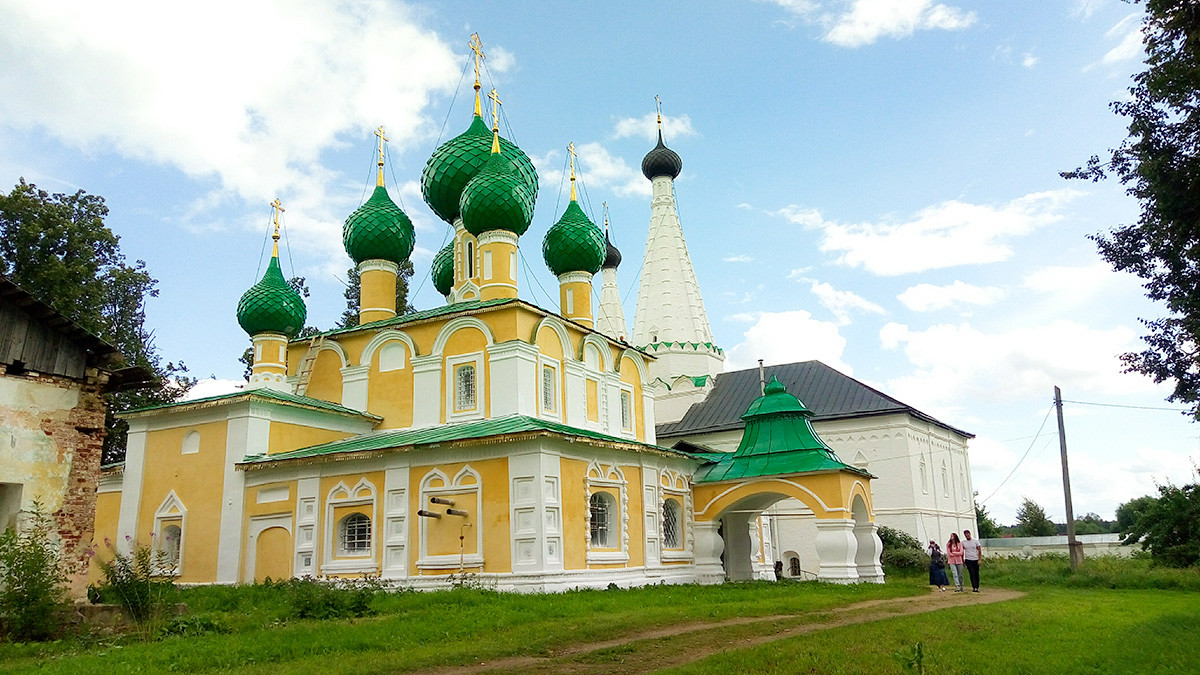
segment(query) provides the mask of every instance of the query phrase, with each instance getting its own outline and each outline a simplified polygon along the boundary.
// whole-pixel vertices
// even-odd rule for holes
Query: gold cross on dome
[[[603,211],[604,215],[604,224],[606,236],[608,234],[609,224],[607,202],[602,202]]]
[[[474,58],[476,81],[477,87],[479,83],[480,67],[481,61],[485,58],[480,37],[478,33],[472,33],[468,46],[474,54]]]
[[[569,142],[567,149],[569,155],[570,165],[570,172],[571,190],[570,197],[571,201],[576,201],[576,192],[575,183],[576,179],[575,168],[575,159],[577,155],[573,142]]]
[[[661,129],[662,124],[661,103],[661,99],[657,94],[655,97],[656,104],[657,118],[659,129]]]
[[[378,149],[378,155],[377,186],[384,186],[384,181],[383,169],[384,163],[384,142],[389,140],[387,137],[383,126],[382,125],[373,133],[379,138]]]
[[[285,210],[277,197],[271,204],[273,211],[274,232],[272,236],[273,242],[273,257],[278,257],[278,242],[280,238],[280,229],[279,214]]]
[[[493,119],[493,129],[498,131],[498,125],[499,109],[503,102],[499,99],[497,90],[494,88],[489,92],[488,97],[493,103],[492,113]]]

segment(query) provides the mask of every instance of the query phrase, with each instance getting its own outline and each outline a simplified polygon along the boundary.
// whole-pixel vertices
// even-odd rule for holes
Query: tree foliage
[[[1055,524],[1049,519],[1041,506],[1027,498],[1024,498],[1016,513],[1017,521],[1017,531],[1019,536],[1029,537],[1042,536],[1050,536],[1056,534]]]
[[[22,179],[7,196],[0,194],[0,272],[37,298],[118,349],[127,358],[127,365],[144,367],[152,374],[153,386],[143,389],[108,394],[109,412],[103,462],[123,459],[127,425],[112,415],[119,411],[178,400],[195,381],[186,377],[187,369],[182,363],[163,362],[154,344],[153,334],[145,325],[145,298],[157,296],[156,281],[148,272],[144,260],[128,264],[119,248],[119,237],[103,223],[109,211],[102,198],[79,191],[72,195],[47,193]]]
[[[1146,496],[1121,505],[1118,509],[1118,521],[1123,523],[1121,533],[1125,538],[1123,543],[1130,544],[1140,541],[1143,549],[1148,551],[1154,561],[1172,567],[1186,567],[1200,565],[1200,484],[1194,483],[1180,487],[1172,485],[1160,485],[1158,497]]]
[[[1002,536],[1001,530],[987,511],[985,507],[976,502],[975,508],[977,528],[978,530],[976,533],[977,537],[982,539],[997,538]]]
[[[1157,382],[1172,381],[1174,388],[1167,400],[1189,404],[1189,411],[1194,417],[1200,414],[1200,240],[1200,6],[1192,0],[1147,0],[1143,30],[1147,69],[1135,76],[1129,99],[1112,103],[1113,111],[1129,120],[1127,137],[1104,162],[1094,155],[1086,165],[1062,176],[1097,181],[1113,174],[1142,205],[1139,221],[1092,236],[1102,256],[1118,270],[1130,272],[1142,278],[1149,298],[1165,304],[1167,316],[1141,320],[1148,330],[1145,351],[1122,355],[1125,371],[1147,374]]]

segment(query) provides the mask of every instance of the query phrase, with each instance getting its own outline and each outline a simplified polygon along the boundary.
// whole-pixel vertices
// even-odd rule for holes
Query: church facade
[[[437,588],[467,574],[502,590],[540,590],[753,578],[773,556],[762,512],[783,501],[802,503],[819,527],[811,542],[815,575],[830,582],[882,581],[870,471],[844,462],[812,429],[812,412],[778,381],[765,385],[741,413],[745,431],[733,452],[671,448],[658,441],[656,392],[670,396],[662,373],[695,366],[716,377],[724,355],[712,342],[666,340],[671,322],[685,320],[683,311],[650,326],[637,322],[629,337],[610,288],[620,256],[575,200],[573,161],[571,201],[541,243],[544,261],[559,281],[560,306],[549,310],[518,299],[518,246],[532,216],[539,180],[526,154],[499,134],[496,98],[491,128],[483,121],[477,74],[475,115],[466,131],[437,148],[420,179],[426,204],[453,229],[453,240],[434,257],[432,278],[446,305],[397,316],[396,275],[414,247],[414,227],[384,187],[381,132],[377,188],[345,222],[343,241],[362,278],[359,325],[296,340],[307,314],[302,300],[281,276],[277,245],[263,279],[242,296],[236,318],[253,343],[252,376],[244,391],[128,412],[129,440],[125,462],[107,469],[97,494],[97,537],[127,548],[137,541],[162,550],[182,583],[245,583],[269,578],[378,576],[403,587]],[[664,146],[659,140],[642,168],[655,187],[654,213],[675,224],[671,168],[679,157]],[[592,308],[593,278],[604,269],[599,313]]]

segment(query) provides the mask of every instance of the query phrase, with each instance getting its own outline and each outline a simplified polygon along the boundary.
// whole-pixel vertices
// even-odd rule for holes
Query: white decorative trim
[[[485,418],[486,402],[488,392],[482,352],[446,357],[445,378],[445,420],[449,422]],[[475,373],[475,407],[470,409],[457,410],[457,368],[465,364],[474,365]]]
[[[327,492],[325,502],[325,531],[321,569],[321,573],[353,573],[378,571],[377,552],[380,547],[377,489],[375,485],[364,477],[351,488],[342,480]],[[362,556],[349,556],[341,553],[337,548],[338,532],[338,522],[335,516],[335,508],[342,507],[364,506],[369,505],[372,531],[370,553]],[[345,492],[347,497],[338,499],[333,496],[339,492]],[[358,496],[362,490],[368,491],[368,496],[362,497]]]
[[[557,276],[560,285],[570,283],[585,283],[590,284],[592,280],[593,274],[585,271],[570,271]]]
[[[539,354],[537,368],[538,416],[544,419],[559,421],[564,418],[563,403],[565,388],[563,369],[561,361],[552,357]],[[545,405],[546,397],[544,371],[547,367],[553,370],[553,383],[554,391],[552,392],[553,408],[547,409]]]
[[[292,517],[291,513],[254,516],[249,517],[247,533],[247,549],[245,557],[245,566],[243,570],[243,583],[255,583],[255,572],[256,568],[258,539],[263,531],[276,527],[281,527],[294,537],[292,526]],[[295,575],[295,568],[293,568],[293,578]]]
[[[644,388],[649,382],[649,369],[644,359],[640,353],[633,349],[624,349],[620,357],[617,362],[616,370],[620,372],[620,367],[623,360],[627,357],[634,363],[637,369],[640,381]]]
[[[386,329],[375,334],[364,348],[360,358],[360,364],[364,366],[370,366],[378,350],[383,346],[394,341],[403,342],[408,348],[410,357],[414,358],[420,354],[413,340],[407,333],[396,329]]]
[[[369,393],[369,366],[361,365],[343,367],[340,371],[342,378],[342,396],[341,405],[348,408],[363,411],[367,410]]]
[[[447,343],[452,335],[460,329],[470,327],[478,329],[484,336],[486,345],[489,347],[496,342],[490,326],[475,316],[460,316],[446,323],[441,330],[434,342],[431,354],[436,355],[443,355]]]
[[[473,530],[476,538],[476,554],[429,554],[428,549],[428,529],[430,525],[428,518],[419,518],[419,555],[416,565],[418,569],[454,569],[483,566],[483,525],[478,520],[483,512],[481,495],[482,478],[468,463],[451,480],[439,469],[432,470],[422,478],[418,503],[425,509],[431,496],[440,496],[454,498],[459,508],[474,496],[473,513],[477,522],[461,521],[460,526],[465,537]],[[443,516],[442,520],[449,522],[460,519],[456,516]],[[430,487],[435,478],[441,480],[442,487]],[[464,478],[474,478],[474,484],[464,484]]]
[[[481,247],[497,243],[507,243],[517,247],[518,243],[518,236],[514,233],[507,230],[498,229],[496,230],[487,230],[480,234],[476,239],[478,246]]]
[[[181,574],[184,557],[187,532],[187,508],[172,489],[163,500],[155,511],[153,533],[160,547],[163,540],[163,532],[164,522],[169,521],[180,520],[180,541],[179,554],[174,566],[168,573],[177,577]]]
[[[394,275],[398,275],[399,271],[399,267],[397,263],[388,260],[380,259],[369,259],[363,261],[358,264],[357,269],[360,275],[365,272],[372,271],[379,271],[388,272]]]
[[[585,476],[585,525],[583,533],[586,549],[586,561],[590,564],[602,564],[625,563],[629,562],[629,541],[628,484],[624,475],[618,465],[601,465],[598,461],[594,460],[589,463]],[[591,528],[590,501],[595,488],[609,488],[618,490],[617,509],[614,520],[618,530],[616,534],[619,546],[607,547],[603,550],[593,550],[591,542]],[[593,478],[593,471],[598,475]],[[610,548],[617,550],[606,550]]]

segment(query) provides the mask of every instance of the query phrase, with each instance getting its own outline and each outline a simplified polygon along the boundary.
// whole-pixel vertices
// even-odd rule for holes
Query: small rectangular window
[[[632,397],[630,393],[626,391],[622,391],[620,396],[621,408],[621,419],[622,429],[626,431],[632,431]]]
[[[476,406],[476,373],[474,364],[462,364],[455,368],[456,395],[455,406],[457,411],[475,410]]]
[[[552,413],[556,411],[557,388],[556,385],[557,378],[555,369],[551,366],[543,366],[542,373],[542,407],[543,411]]]

